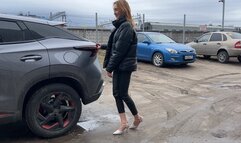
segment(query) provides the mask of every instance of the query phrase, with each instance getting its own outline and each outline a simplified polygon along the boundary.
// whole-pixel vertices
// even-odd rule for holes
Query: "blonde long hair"
[[[135,26],[135,24],[132,18],[131,14],[131,10],[129,5],[127,1],[125,0],[118,0],[116,1],[112,4],[116,4],[117,8],[121,10],[119,11],[126,17],[127,21],[129,21],[131,24],[133,28]]]

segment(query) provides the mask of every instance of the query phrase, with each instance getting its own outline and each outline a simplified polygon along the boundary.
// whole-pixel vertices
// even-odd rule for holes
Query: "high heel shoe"
[[[129,125],[122,125],[119,129],[114,132],[113,135],[121,135],[125,132],[128,132]]]
[[[136,129],[139,125],[142,121],[143,123],[143,117],[141,115],[138,120],[139,121],[134,121],[130,127],[129,129]]]

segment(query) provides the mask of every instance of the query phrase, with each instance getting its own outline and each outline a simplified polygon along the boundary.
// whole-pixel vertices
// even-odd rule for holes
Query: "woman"
[[[120,118],[120,127],[112,135],[119,135],[123,134],[123,132],[129,128],[125,112],[124,103],[125,102],[134,117],[134,121],[129,129],[136,129],[142,121],[142,117],[138,113],[135,104],[130,96],[129,97],[128,90],[131,76],[132,72],[137,69],[136,48],[137,44],[137,39],[136,34],[133,28],[134,24],[133,20],[131,16],[131,11],[129,5],[126,0],[116,0],[113,5],[114,14],[116,18],[116,20],[112,22],[115,27],[109,38],[108,45],[106,50],[106,54],[103,67],[106,68],[107,74],[109,77],[113,77],[113,94],[115,98],[116,103]]]

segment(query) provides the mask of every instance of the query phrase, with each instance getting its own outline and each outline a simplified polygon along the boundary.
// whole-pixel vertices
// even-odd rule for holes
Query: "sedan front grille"
[[[180,51],[180,53],[194,53],[194,50],[182,50],[184,51]]]

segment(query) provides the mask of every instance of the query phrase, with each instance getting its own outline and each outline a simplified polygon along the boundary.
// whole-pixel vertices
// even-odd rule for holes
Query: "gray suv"
[[[101,95],[103,88],[103,80],[101,72],[102,70],[97,57],[98,45],[85,39],[76,36],[56,26],[57,22],[53,22],[45,20],[41,20],[32,18],[0,14],[0,123],[3,124],[21,120],[25,121],[32,132],[41,137],[54,137],[59,136],[68,132],[75,126],[79,119],[82,108],[82,103],[87,104],[97,100]]]

